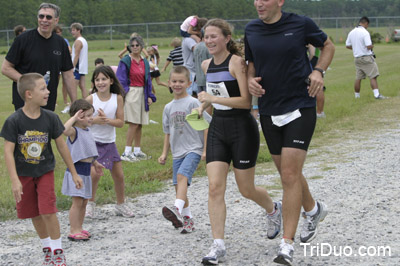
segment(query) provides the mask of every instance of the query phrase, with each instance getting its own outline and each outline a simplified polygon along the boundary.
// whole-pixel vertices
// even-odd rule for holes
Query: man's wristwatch
[[[314,68],[314,70],[319,71],[322,75],[323,79],[324,78],[326,71],[320,68],[316,68],[318,67]]]

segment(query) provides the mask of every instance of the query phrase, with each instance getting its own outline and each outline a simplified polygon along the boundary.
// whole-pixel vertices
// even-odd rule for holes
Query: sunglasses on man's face
[[[48,20],[52,20],[53,16],[49,15],[39,14],[38,17],[39,19],[43,19],[46,18]]]

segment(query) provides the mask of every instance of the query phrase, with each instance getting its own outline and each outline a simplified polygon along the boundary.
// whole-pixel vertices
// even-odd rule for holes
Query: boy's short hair
[[[86,111],[91,109],[94,111],[95,111],[93,105],[89,103],[89,102],[84,99],[78,99],[73,102],[70,107],[69,113],[71,117],[75,115],[79,110]]]
[[[359,23],[365,23],[369,24],[370,21],[369,21],[368,17],[364,16],[360,18]]]
[[[169,78],[171,78],[172,74],[176,73],[177,74],[181,74],[185,75],[185,76],[189,82],[190,80],[190,74],[189,70],[184,66],[181,65],[177,66],[176,66],[171,69],[170,73]]]
[[[83,25],[81,23],[75,22],[76,23],[72,23],[70,27],[71,29],[73,28],[80,31],[81,34],[83,30]]]
[[[25,92],[29,90],[30,91],[32,91],[36,86],[36,81],[44,78],[43,77],[41,74],[37,73],[25,73],[27,74],[23,74],[19,79],[17,83],[17,90],[21,98],[25,101]]]
[[[170,45],[176,48],[177,47],[181,46],[182,41],[181,40],[180,38],[176,37],[171,41],[171,44]]]
[[[97,60],[96,58],[94,62],[95,66],[98,64],[103,64],[104,66],[104,60],[101,58],[97,58]]]

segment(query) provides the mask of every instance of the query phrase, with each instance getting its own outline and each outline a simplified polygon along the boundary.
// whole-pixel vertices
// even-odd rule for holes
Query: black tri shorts
[[[273,155],[280,155],[283,147],[287,147],[301,149],[307,151],[315,128],[316,122],[316,111],[314,106],[310,108],[306,108],[300,109],[301,117],[300,117],[285,125],[281,127],[276,126],[272,123],[271,116],[265,115],[261,115],[260,119],[262,130],[270,152]]]
[[[255,166],[258,154],[260,141],[257,123],[248,110],[240,109],[232,109],[234,110],[224,111],[214,110],[213,117],[209,127],[207,139],[206,162],[208,163],[216,161],[220,161],[228,163],[233,162],[233,166],[237,169],[248,169]]]

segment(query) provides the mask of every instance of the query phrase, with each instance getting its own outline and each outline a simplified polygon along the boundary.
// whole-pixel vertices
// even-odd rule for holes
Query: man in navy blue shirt
[[[308,148],[316,123],[315,97],[324,85],[323,77],[333,57],[335,48],[325,33],[321,31],[310,18],[289,13],[282,12],[283,0],[254,0],[259,19],[250,22],[246,27],[245,34],[245,54],[248,61],[248,80],[249,90],[252,95],[259,97],[259,107],[260,119],[264,135],[271,155],[280,174],[283,187],[283,201],[282,205],[283,223],[283,236],[278,254],[274,259],[274,262],[287,265],[292,265],[293,257],[293,243],[302,205],[304,209],[304,224],[300,236],[301,242],[309,242],[316,236],[318,223],[324,219],[327,214],[327,207],[323,202],[314,200],[308,188],[308,184],[302,173],[302,169],[305,161]],[[319,61],[313,71],[308,59],[306,44],[311,44],[321,50]]]

